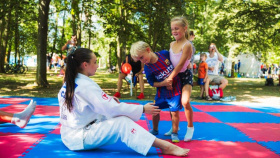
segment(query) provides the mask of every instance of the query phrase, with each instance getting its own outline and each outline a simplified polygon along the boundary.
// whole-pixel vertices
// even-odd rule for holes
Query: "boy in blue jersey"
[[[179,111],[182,107],[181,100],[181,82],[179,77],[177,76],[171,80],[165,80],[171,73],[175,67],[171,63],[169,59],[169,51],[164,51],[156,52],[154,53],[148,44],[142,41],[137,42],[132,44],[130,52],[132,57],[135,61],[140,61],[145,64],[144,69],[148,83],[152,86],[157,88],[157,92],[155,98],[155,106],[157,106],[161,109],[169,108],[171,112],[172,118],[172,126],[173,130],[171,136],[172,142],[179,142],[178,133],[177,135],[179,123]],[[158,124],[160,119],[160,115],[153,115],[153,128],[150,132],[155,135],[159,134],[158,133]],[[166,88],[171,85],[173,88],[171,91]]]

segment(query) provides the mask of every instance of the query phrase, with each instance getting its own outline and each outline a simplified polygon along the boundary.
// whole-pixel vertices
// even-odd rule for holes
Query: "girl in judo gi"
[[[68,58],[65,76],[65,82],[58,94],[58,98],[60,107],[61,137],[64,144],[71,150],[85,150],[98,148],[98,147],[111,144],[116,143],[119,138],[129,147],[141,154],[146,155],[151,147],[152,146],[160,148],[163,154],[167,154],[179,156],[185,156],[188,154],[189,150],[177,146],[167,141],[159,139],[134,122],[135,121],[139,120],[143,113],[157,115],[161,110],[149,103],[143,106],[120,103],[118,99],[110,96],[103,92],[99,85],[88,77],[94,75],[98,67],[96,56],[90,49],[80,48],[68,55],[67,60]]]

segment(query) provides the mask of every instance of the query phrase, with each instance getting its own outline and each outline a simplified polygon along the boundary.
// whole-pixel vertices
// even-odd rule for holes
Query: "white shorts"
[[[208,75],[208,77],[211,83],[212,81],[215,82],[217,84],[221,84],[221,80],[225,79],[224,78],[224,77],[216,75]]]

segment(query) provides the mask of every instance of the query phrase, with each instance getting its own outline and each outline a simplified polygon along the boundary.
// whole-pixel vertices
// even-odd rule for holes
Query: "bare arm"
[[[67,45],[68,45],[70,41],[68,41],[65,43],[66,44],[62,46],[61,50],[63,51],[67,49]]]
[[[219,52],[215,46],[215,50],[218,56],[218,60],[221,62],[223,62],[223,57]]]

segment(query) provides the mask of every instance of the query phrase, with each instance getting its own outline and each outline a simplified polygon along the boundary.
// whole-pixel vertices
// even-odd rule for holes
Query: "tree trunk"
[[[4,39],[3,36],[5,28],[5,24],[4,20],[5,22],[4,18],[2,19],[0,19],[0,73],[4,73],[5,72],[4,67],[5,52],[4,54],[5,51],[3,47],[3,43]]]
[[[109,46],[109,50],[108,54],[109,58],[108,61],[109,59],[108,63],[109,61],[109,70],[112,66],[111,60],[112,50],[112,43],[110,43]]]
[[[235,78],[234,74],[235,68],[234,70],[235,64],[235,62],[232,62],[231,74],[231,78]]]
[[[80,0],[72,0],[71,6],[72,10],[71,15],[72,13],[72,27],[73,35],[74,33],[77,37],[77,46],[81,46],[81,24],[80,15],[79,4]]]
[[[40,0],[39,3],[39,10],[38,29],[38,35],[37,54],[37,64],[36,83],[41,87],[49,87],[49,83],[47,82],[46,75],[46,60],[47,46],[47,42],[48,24],[48,16],[50,0]]]
[[[18,4],[19,6],[18,2],[15,6],[15,29],[14,27],[15,31],[15,38],[14,43],[15,41],[15,48],[14,46],[15,50],[14,59],[14,63],[17,63],[17,58],[19,50],[19,43],[18,45],[19,41],[19,33],[18,20],[19,22],[18,16],[19,18],[18,13]]]

